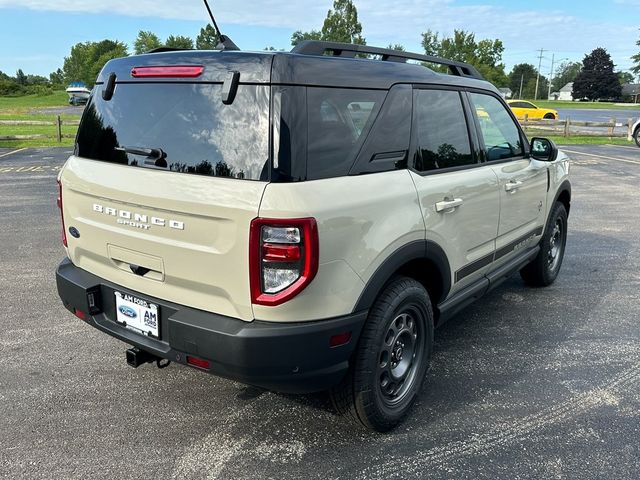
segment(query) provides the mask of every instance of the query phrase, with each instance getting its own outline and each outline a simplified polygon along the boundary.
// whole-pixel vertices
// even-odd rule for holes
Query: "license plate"
[[[134,296],[115,291],[116,309],[116,321],[128,328],[141,334],[154,337],[159,339],[159,327],[160,319],[158,306],[147,301]]]

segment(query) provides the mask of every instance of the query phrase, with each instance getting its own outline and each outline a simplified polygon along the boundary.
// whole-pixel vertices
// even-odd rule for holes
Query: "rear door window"
[[[373,90],[308,87],[307,95],[307,179],[316,179],[347,175],[362,144],[368,133],[386,95],[386,91]]]
[[[222,84],[152,83],[130,84],[118,84],[112,99],[106,102],[99,94],[94,95],[85,110],[77,138],[77,154],[84,158],[133,166],[159,168],[181,173],[265,181],[269,179],[269,111],[270,85],[240,85],[232,105],[224,105],[221,100]],[[151,157],[140,152],[153,150]]]

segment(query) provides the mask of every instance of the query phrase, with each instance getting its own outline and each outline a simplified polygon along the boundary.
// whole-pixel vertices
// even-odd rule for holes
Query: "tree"
[[[204,28],[201,28],[200,32],[196,39],[196,49],[201,50],[212,50],[216,48],[220,41],[218,33],[211,24],[207,24]]]
[[[573,82],[579,73],[582,67],[581,62],[564,62],[559,65],[555,73],[552,83],[552,91],[557,92],[568,83]]]
[[[179,36],[170,35],[165,42],[164,46],[169,48],[186,49],[194,49],[194,44],[192,39],[188,37],[177,35]]]
[[[27,85],[27,77],[21,69],[17,69],[16,75],[15,79],[17,84],[23,86]]]
[[[404,46],[400,44],[389,44],[387,47],[387,49],[395,50],[404,52],[406,50]]]
[[[619,81],[621,85],[630,84],[634,82],[635,78],[630,72],[624,71],[620,71],[615,73],[618,77]]]
[[[64,83],[64,72],[59,68],[55,71],[50,73],[49,77],[49,81],[52,85],[56,86],[63,85]]]
[[[583,61],[582,69],[574,81],[572,94],[574,99],[581,99],[586,98],[592,101],[603,99],[617,99],[621,97],[622,89],[618,77],[614,71],[614,65],[607,51],[603,48],[597,48],[587,55],[586,55]]]
[[[531,99],[535,98],[535,93],[536,81],[538,77],[538,71],[533,65],[525,63],[523,64],[518,64],[514,66],[508,77],[509,81],[509,87],[513,93],[513,98],[524,98]],[[545,96],[548,89],[548,80],[542,75],[540,74],[538,88],[538,98],[542,98]],[[522,83],[522,93],[520,93],[520,87]]]
[[[134,42],[134,50],[135,54],[141,54],[145,53],[162,46],[161,41],[157,35],[150,31],[142,31],[142,30],[138,32],[138,36]]]
[[[631,71],[637,75],[640,76],[640,52],[637,54],[632,56],[631,58],[633,61],[635,65],[631,68]],[[640,47],[640,38],[636,43],[637,46]]]
[[[64,59],[63,69],[65,83],[81,81],[91,86],[94,83],[100,71],[107,62],[112,59],[128,55],[126,44],[118,41],[110,40],[106,39],[99,42],[90,42],[78,43],[72,47],[70,55]]]
[[[358,20],[358,12],[352,0],[335,0],[333,4],[333,10],[329,10],[321,30],[323,40],[349,43],[365,45],[366,41],[362,35],[362,26]]]
[[[475,41],[475,34],[461,30],[454,30],[454,37],[439,37],[439,33],[428,30],[422,34],[422,45],[426,54],[469,63],[481,73],[485,79],[500,87],[508,85],[509,81],[505,73],[502,58],[504,47],[501,41],[497,39],[484,39],[479,41]]]
[[[366,41],[362,34],[362,26],[358,19],[357,9],[352,0],[334,0],[333,6],[333,10],[329,10],[320,31],[316,30],[312,30],[308,32],[298,31],[294,32],[291,39],[292,46],[295,46],[305,40],[318,40],[351,43],[365,45]]]

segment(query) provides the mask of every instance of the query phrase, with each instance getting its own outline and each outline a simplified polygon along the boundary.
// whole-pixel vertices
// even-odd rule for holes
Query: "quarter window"
[[[487,161],[500,160],[524,155],[523,146],[519,130],[503,104],[494,97],[489,95],[474,93],[470,93],[470,97],[476,112],[484,142],[485,153]]]
[[[414,95],[415,115],[414,128],[417,145],[415,164],[416,169],[423,172],[441,169],[465,166],[476,163],[471,151],[466,120],[459,92],[447,90],[416,90]]]

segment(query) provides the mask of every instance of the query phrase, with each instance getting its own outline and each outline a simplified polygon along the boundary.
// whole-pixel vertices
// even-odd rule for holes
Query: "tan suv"
[[[57,288],[66,308],[90,325],[133,346],[126,355],[132,367],[155,361],[161,368],[171,361],[244,382],[283,392],[330,391],[335,407],[368,427],[384,432],[398,424],[409,410],[425,378],[432,349],[434,328],[518,270],[529,285],[548,285],[555,280],[563,259],[571,194],[568,158],[545,138],[529,142],[497,90],[467,64],[421,55],[347,44],[304,42],[291,52],[165,51],[109,61],[101,72],[82,119],[75,150],[60,173],[60,204],[67,257],[57,269]],[[445,65],[451,74],[440,73],[407,60]]]

